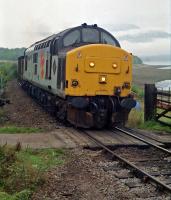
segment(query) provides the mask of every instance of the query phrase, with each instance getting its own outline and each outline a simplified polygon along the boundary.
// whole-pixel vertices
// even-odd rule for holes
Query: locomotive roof
[[[101,29],[103,28],[98,27],[96,24],[92,25],[88,25],[85,23],[79,26],[74,27],[66,29],[56,34],[54,34],[46,38],[36,42],[37,43],[32,44],[34,45],[45,41],[59,37],[61,37],[65,34],[71,30],[83,28],[87,28],[85,27],[90,28],[95,28],[103,30]]]
[[[66,29],[56,34],[54,34],[48,37],[36,42],[26,49],[25,51],[30,51],[34,50],[34,48],[35,46],[40,44],[44,42],[48,42],[47,41],[55,39],[63,36],[67,33],[75,29],[88,28],[94,28],[100,30],[102,30],[109,33],[111,35],[110,33],[102,28],[97,26],[97,24],[92,25],[88,25],[85,23],[79,26],[74,27]]]

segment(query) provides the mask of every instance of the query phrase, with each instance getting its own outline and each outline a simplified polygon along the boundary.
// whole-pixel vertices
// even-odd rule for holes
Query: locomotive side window
[[[35,67],[34,74],[37,75],[37,64],[35,64]]]
[[[82,34],[83,42],[92,43],[99,43],[100,42],[99,31],[95,29],[89,28],[83,28],[82,30]]]
[[[25,56],[25,71],[27,71],[27,56]]]
[[[110,44],[116,46],[117,46],[117,45],[114,39],[108,34],[104,32],[103,31],[101,37],[102,35],[102,43],[105,44]]]
[[[50,39],[47,43],[46,47],[48,47],[51,41]]]
[[[37,63],[38,61],[38,53],[34,53],[33,56],[33,63]]]
[[[66,35],[63,40],[63,45],[66,47],[72,45],[76,43],[79,43],[80,41],[80,31],[79,30],[75,30],[71,32]]]
[[[48,79],[49,77],[49,71],[48,60],[46,60],[46,70],[45,79]]]

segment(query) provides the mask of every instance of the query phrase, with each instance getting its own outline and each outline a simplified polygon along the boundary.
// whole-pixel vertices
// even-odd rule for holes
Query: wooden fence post
[[[154,120],[156,116],[156,112],[157,96],[157,87],[156,89],[155,84],[145,84],[145,88],[144,103],[144,120],[146,121],[150,120]]]

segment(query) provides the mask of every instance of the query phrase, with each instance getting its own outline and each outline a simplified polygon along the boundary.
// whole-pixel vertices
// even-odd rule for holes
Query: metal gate
[[[144,115],[145,121],[151,120],[155,120],[163,124],[171,127],[171,88],[168,89],[170,90],[165,91],[161,89],[157,89],[154,84],[145,84],[145,88],[144,105]]]
[[[156,111],[156,120],[167,125],[170,125],[171,127],[171,89],[170,87],[168,91],[161,90],[157,90],[157,95],[156,93],[157,98]]]

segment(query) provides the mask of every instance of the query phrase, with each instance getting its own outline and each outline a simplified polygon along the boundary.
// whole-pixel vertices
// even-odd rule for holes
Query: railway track
[[[127,131],[118,127],[117,127],[111,132],[119,131],[145,143],[149,145],[145,148],[141,149],[136,147],[118,148],[114,150],[111,149],[106,146],[100,141],[84,130],[82,131],[88,138],[94,142],[100,147],[105,150],[106,153],[112,157],[112,159],[120,161],[127,168],[131,170],[135,176],[146,182],[149,182],[153,184],[156,188],[171,194],[171,151],[168,150],[164,148],[135,135],[134,134]]]

